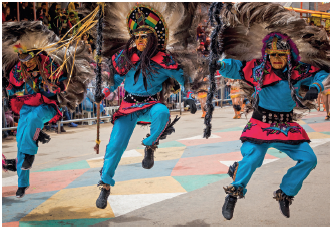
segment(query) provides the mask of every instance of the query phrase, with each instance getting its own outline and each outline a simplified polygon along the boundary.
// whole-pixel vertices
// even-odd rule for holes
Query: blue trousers
[[[56,114],[55,109],[49,105],[43,104],[39,106],[33,106],[23,105],[20,111],[20,118],[18,123],[16,139],[17,141],[17,165],[18,183],[18,187],[25,187],[29,186],[29,170],[21,170],[21,167],[24,161],[25,154],[33,155],[37,154],[38,148],[36,144],[36,140],[45,123],[51,120]]]
[[[286,153],[289,157],[298,162],[294,167],[290,168],[284,176],[280,185],[280,189],[288,196],[295,196],[300,190],[302,186],[304,179],[308,176],[311,171],[317,164],[317,159],[312,149],[307,142],[302,143],[298,145],[293,145],[281,143],[261,144],[256,144],[249,142],[244,142],[241,148],[241,152],[243,159],[237,163],[239,164],[235,179],[232,184],[235,188],[242,187],[244,195],[247,192],[246,187],[252,175],[256,169],[262,165],[264,158],[268,148],[272,147]]]
[[[113,178],[117,167],[125,150],[126,150],[129,140],[138,121],[142,121],[151,122],[150,131],[150,136],[142,141],[143,145],[149,146],[154,145],[157,141],[159,137],[163,132],[170,117],[170,113],[166,106],[162,104],[156,104],[151,107],[131,114],[127,116],[123,116],[117,119],[114,124],[108,145],[107,144],[106,150],[101,178],[103,182],[114,186],[115,182]]]

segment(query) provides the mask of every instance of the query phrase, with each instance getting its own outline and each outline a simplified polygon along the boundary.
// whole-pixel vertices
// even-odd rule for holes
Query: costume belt
[[[141,96],[133,95],[127,92],[125,92],[124,100],[129,103],[137,103],[153,101],[157,101],[158,99],[158,98],[157,94],[150,96]]]
[[[262,108],[263,107],[258,106],[258,111],[254,111],[252,115],[252,118],[256,119],[265,123],[270,123],[268,124],[275,123],[292,122],[293,111],[287,112],[276,112]]]

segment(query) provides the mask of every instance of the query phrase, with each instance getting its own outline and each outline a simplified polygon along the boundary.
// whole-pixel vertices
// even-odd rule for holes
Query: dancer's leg
[[[262,165],[264,158],[268,148],[269,148],[269,144],[256,144],[249,142],[244,142],[241,148],[241,153],[243,157],[243,159],[242,160],[238,162],[238,166],[236,174],[233,179],[235,180],[231,183],[236,189],[240,187],[243,188],[243,196],[247,191],[246,187],[255,170]]]
[[[169,121],[170,115],[170,113],[168,109],[165,105],[159,103],[152,106],[148,113],[147,113],[142,117],[139,118],[140,121],[145,121],[145,116],[149,117],[148,121],[152,122],[151,123],[150,130],[150,136],[143,140],[143,144],[147,146],[150,146],[155,145],[161,135],[166,127],[166,125]]]
[[[120,117],[115,122],[111,134],[109,142],[106,148],[106,152],[104,158],[104,162],[102,171],[101,180],[105,183],[114,186],[115,182],[113,179],[116,169],[124,152],[126,149],[130,138],[136,125],[137,121],[137,117],[135,113],[129,115]]]
[[[323,95],[323,103],[325,108],[326,114],[326,119],[330,119],[328,118],[329,114],[329,104],[330,100],[329,99],[330,95]]]
[[[307,142],[297,145],[292,145],[280,143],[274,144],[271,146],[281,151],[286,153],[289,157],[298,162],[294,167],[290,168],[284,176],[281,183],[280,188],[287,196],[294,196],[298,193],[302,186],[304,179],[308,176],[312,169],[316,166],[317,162],[317,158],[309,144]]]
[[[56,113],[55,109],[48,105],[43,104],[37,107],[35,107],[24,105],[20,112],[20,117],[17,130],[17,145],[18,149],[17,160],[18,187],[25,187],[29,186],[29,170],[22,170],[21,168],[25,158],[25,155],[33,155],[37,154],[38,146],[36,145],[36,141],[39,135],[39,133],[42,129],[45,123],[52,119]]]

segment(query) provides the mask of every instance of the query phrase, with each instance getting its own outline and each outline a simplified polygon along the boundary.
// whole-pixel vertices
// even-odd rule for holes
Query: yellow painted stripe
[[[157,21],[151,17],[149,15],[147,19],[148,20],[154,24],[155,26],[157,23]]]

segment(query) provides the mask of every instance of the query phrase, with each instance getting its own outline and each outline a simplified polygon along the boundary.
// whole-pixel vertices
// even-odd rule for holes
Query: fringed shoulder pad
[[[307,78],[312,76],[319,71],[320,71],[320,69],[309,64],[301,62],[297,62],[299,63],[294,67],[293,68],[292,80],[297,81],[299,81]]]

